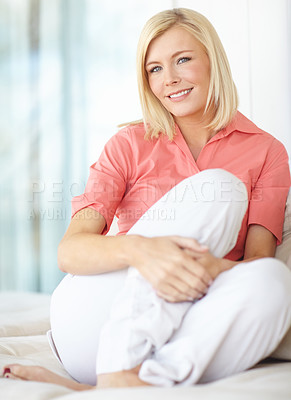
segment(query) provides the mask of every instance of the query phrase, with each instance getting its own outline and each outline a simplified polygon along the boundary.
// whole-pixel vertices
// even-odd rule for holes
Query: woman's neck
[[[194,115],[182,116],[175,116],[174,119],[178,126],[179,126],[180,130],[183,135],[185,140],[188,145],[201,145],[203,146],[215,135],[216,131],[211,130],[208,128],[206,128],[213,120],[215,114],[215,110],[211,107],[206,113],[202,112],[197,112],[195,116]]]
[[[207,128],[205,128],[206,123],[198,123],[191,121],[176,121],[177,124],[188,146],[202,146],[202,147],[214,136],[216,132],[212,131]]]
[[[209,124],[209,121],[204,120],[198,122],[191,120],[176,118],[175,121],[179,127],[179,128],[192,155],[196,162],[202,149],[206,144],[217,132],[204,127]]]

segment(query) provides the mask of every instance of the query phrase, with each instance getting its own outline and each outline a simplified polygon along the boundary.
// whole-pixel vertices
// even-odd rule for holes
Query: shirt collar
[[[261,134],[266,133],[259,128],[251,121],[241,113],[237,111],[232,120],[227,126],[215,134],[207,143],[208,144],[212,142],[216,141],[228,136],[234,132],[239,132],[249,134]],[[182,134],[177,124],[175,124],[175,132],[174,141],[180,148],[185,153],[191,153]]]
[[[227,136],[233,132],[236,131],[244,133],[252,134],[257,133],[263,134],[265,132],[259,128],[251,121],[246,117],[238,111],[237,111],[231,122],[223,129],[219,132],[218,131],[217,135],[222,136]]]

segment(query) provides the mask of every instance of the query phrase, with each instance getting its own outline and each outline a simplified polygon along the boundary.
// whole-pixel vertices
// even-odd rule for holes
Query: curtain
[[[141,118],[136,84],[135,57],[138,36],[145,21],[156,12],[172,6],[172,1],[162,1],[157,5],[155,1],[139,2],[132,0],[117,1],[81,0],[0,0],[0,210],[0,290],[27,290],[51,293],[63,276],[57,267],[57,247],[70,221],[72,196],[81,194],[84,190],[90,166],[98,157],[105,143],[116,131],[119,123]]]

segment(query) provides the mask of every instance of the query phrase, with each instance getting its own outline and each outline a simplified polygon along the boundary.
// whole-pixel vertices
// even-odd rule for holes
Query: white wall
[[[176,7],[185,7],[194,9],[207,17],[215,27],[222,41],[228,56],[235,81],[238,89],[240,100],[240,110],[261,128],[269,132],[282,141],[291,156],[291,48],[291,0],[177,0],[172,4]]]

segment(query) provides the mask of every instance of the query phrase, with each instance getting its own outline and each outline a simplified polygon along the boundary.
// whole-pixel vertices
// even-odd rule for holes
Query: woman
[[[52,337],[61,361],[67,370],[79,383],[68,380],[39,367],[6,366],[5,377],[58,383],[77,390],[96,387],[96,359],[97,363],[97,387],[188,384],[211,381],[247,369],[269,355],[276,347],[289,327],[291,319],[291,276],[285,265],[274,258],[276,246],[281,240],[286,198],[291,183],[286,150],[280,142],[257,127],[237,111],[237,95],[226,56],[215,30],[205,17],[194,11],[186,9],[174,9],[159,13],[149,20],[143,29],[138,47],[137,62],[139,90],[144,120],[125,127],[108,142],[99,160],[92,166],[85,193],[73,200],[73,219],[59,247],[59,267],[68,274],[53,294],[51,311]],[[120,232],[116,237],[104,236],[108,231],[114,214],[118,215]]]

